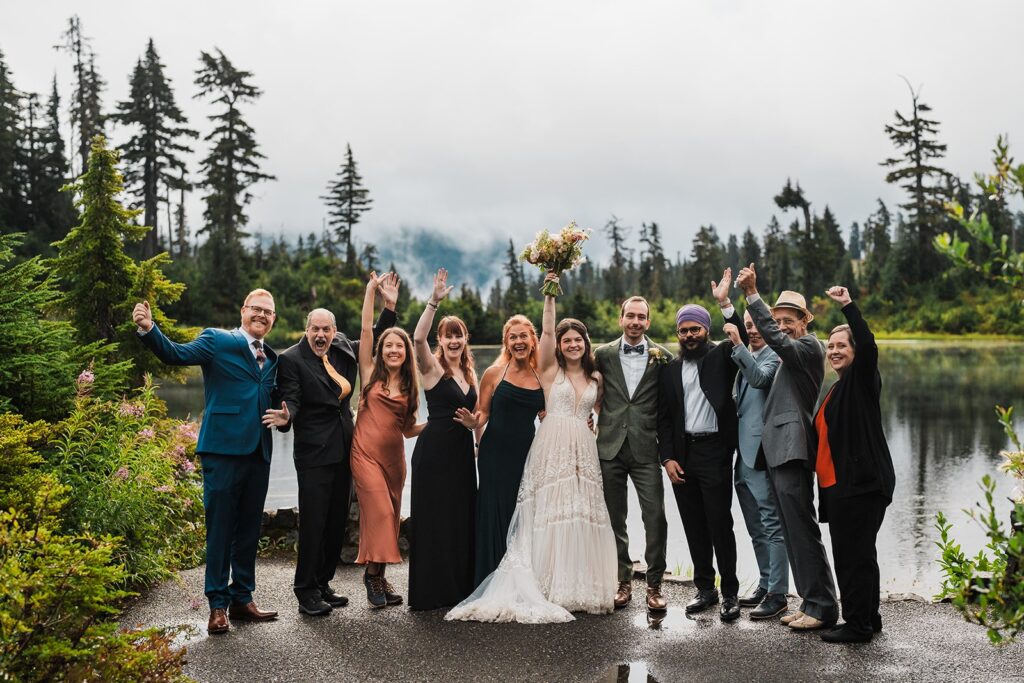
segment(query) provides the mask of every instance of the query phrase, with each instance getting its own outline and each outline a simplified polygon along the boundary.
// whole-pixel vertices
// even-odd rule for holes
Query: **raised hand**
[[[747,267],[742,268],[737,278],[737,285],[743,292],[746,297],[757,293],[755,265],[752,261]]]
[[[381,280],[385,276],[378,277],[375,271],[371,271],[368,277],[366,288],[367,291],[375,291],[379,288]]]
[[[474,429],[478,426],[480,417],[479,412],[472,412],[464,407],[460,407],[455,412],[453,420],[467,429]]]
[[[737,326],[731,323],[725,323],[723,330],[733,345],[738,346],[742,345],[742,341]]]
[[[847,288],[842,286],[834,286],[825,291],[827,295],[842,306],[845,306],[853,301]]]
[[[434,278],[433,290],[428,303],[436,304],[446,298],[453,288],[453,286],[447,286],[447,278],[448,274],[445,268],[440,268]]]
[[[393,310],[396,304],[399,292],[400,284],[400,280],[395,272],[390,272],[381,276],[378,281],[378,287],[385,307]]]
[[[729,288],[732,282],[732,274],[731,267],[726,267],[719,282],[711,281],[711,290],[714,297],[722,307],[726,307],[731,303],[729,297]]]
[[[276,410],[271,408],[266,410],[261,422],[268,428],[273,427],[282,427],[287,425],[290,420],[290,414],[286,402],[282,401],[280,410]]]
[[[148,301],[144,301],[135,305],[132,312],[132,319],[139,328],[148,333],[153,327],[152,313]]]

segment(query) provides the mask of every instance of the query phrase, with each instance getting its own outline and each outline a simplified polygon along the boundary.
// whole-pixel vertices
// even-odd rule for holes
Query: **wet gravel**
[[[695,590],[686,584],[665,584],[670,607],[663,619],[651,619],[643,605],[643,582],[634,583],[634,603],[608,616],[581,615],[572,623],[548,625],[445,623],[443,610],[416,613],[403,606],[371,611],[366,602],[359,567],[342,567],[332,586],[353,601],[324,618],[301,615],[291,591],[293,560],[286,558],[259,559],[256,602],[261,609],[279,609],[280,619],[265,624],[235,623],[226,635],[207,636],[205,629],[208,612],[202,592],[203,568],[186,571],[140,598],[125,614],[125,625],[195,625],[193,636],[182,641],[187,650],[186,673],[199,681],[701,681],[821,681],[844,680],[997,681],[1024,680],[1024,642],[1000,648],[990,645],[983,629],[966,623],[950,606],[916,601],[885,602],[881,608],[884,630],[869,644],[846,646],[824,644],[815,633],[796,633],[774,621],[752,622],[744,616],[730,624],[721,623],[714,610],[688,619],[681,608]],[[407,564],[390,568],[388,578],[403,595],[407,586]]]

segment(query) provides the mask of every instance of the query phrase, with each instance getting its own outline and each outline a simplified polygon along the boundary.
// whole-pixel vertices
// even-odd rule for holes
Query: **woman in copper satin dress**
[[[379,277],[371,273],[364,298],[359,356],[360,378],[362,387],[351,452],[351,465],[360,513],[360,539],[357,563],[366,565],[364,577],[368,600],[372,608],[401,604],[402,598],[385,578],[386,564],[401,562],[398,544],[401,500],[406,474],[404,439],[416,436],[424,425],[416,425],[419,386],[411,340],[405,331],[397,327],[388,329],[381,334],[374,354],[373,347],[373,318],[375,290],[390,274]]]

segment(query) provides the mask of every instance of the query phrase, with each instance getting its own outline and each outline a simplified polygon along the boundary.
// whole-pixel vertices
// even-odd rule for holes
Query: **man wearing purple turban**
[[[738,441],[737,415],[731,389],[738,369],[731,357],[733,344],[728,339],[716,345],[709,341],[711,315],[701,305],[689,304],[679,309],[676,317],[680,356],[665,366],[660,378],[658,406],[658,437],[660,458],[671,482],[694,566],[694,583],[699,593],[685,608],[686,613],[697,613],[719,602],[713,560],[717,558],[722,593],[721,620],[730,622],[740,615],[736,569],[736,548],[731,511],[732,497],[732,456]],[[711,284],[713,294],[720,305],[724,319],[739,328],[743,345],[747,343],[746,332],[727,294],[732,278],[731,268],[726,268],[720,282]]]

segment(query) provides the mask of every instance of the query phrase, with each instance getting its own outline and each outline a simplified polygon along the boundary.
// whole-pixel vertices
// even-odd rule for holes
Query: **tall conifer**
[[[370,210],[373,200],[369,198],[369,190],[363,186],[363,181],[352,153],[351,146],[347,143],[345,160],[335,180],[328,184],[327,194],[321,197],[330,208],[328,222],[334,229],[339,241],[345,245],[346,263],[350,275],[354,274],[356,263],[356,251],[353,241],[353,231],[364,213]]]
[[[62,42],[54,48],[67,52],[72,56],[75,85],[72,96],[70,111],[72,126],[77,132],[78,153],[80,158],[80,169],[84,172],[87,166],[88,156],[94,136],[102,134],[104,130],[101,95],[106,84],[98,74],[95,64],[95,55],[89,45],[89,39],[83,36],[80,19],[75,15],[68,20],[68,29],[61,35]]]

